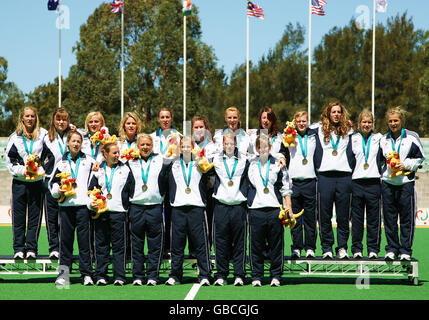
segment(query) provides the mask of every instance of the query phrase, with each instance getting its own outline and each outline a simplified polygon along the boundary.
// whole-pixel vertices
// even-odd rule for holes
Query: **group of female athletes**
[[[174,285],[182,280],[184,253],[187,242],[190,253],[197,258],[200,285],[211,285],[210,251],[213,244],[216,267],[214,285],[224,285],[229,274],[229,263],[233,264],[234,286],[244,285],[246,274],[246,254],[248,241],[252,286],[261,286],[264,274],[264,260],[270,260],[270,286],[280,286],[284,261],[284,227],[279,217],[280,205],[284,208],[288,218],[303,210],[292,230],[291,259],[299,259],[304,249],[306,259],[315,258],[318,223],[322,259],[332,259],[335,240],[332,225],[334,204],[337,224],[335,256],[340,259],[348,258],[348,241],[351,230],[351,251],[353,259],[364,257],[363,239],[365,215],[367,232],[366,246],[368,258],[379,258],[382,219],[387,242],[385,259],[411,260],[416,211],[415,174],[425,157],[418,134],[405,128],[404,111],[399,107],[389,108],[386,118],[389,130],[385,135],[375,132],[373,115],[367,109],[361,112],[354,127],[344,106],[335,101],[324,109],[319,122],[310,125],[306,111],[298,112],[293,116],[296,130],[295,146],[285,147],[275,112],[269,106],[260,111],[258,129],[248,133],[241,128],[239,110],[233,107],[227,108],[225,114],[226,128],[214,132],[206,116],[195,116],[192,120],[192,134],[183,137],[172,125],[173,115],[169,108],[161,108],[158,117],[160,127],[152,134],[142,133],[142,125],[136,113],[127,112],[120,124],[117,142],[111,137],[100,112],[92,112],[87,115],[84,129],[77,129],[70,121],[69,113],[63,108],[57,109],[52,115],[48,131],[40,127],[37,112],[33,107],[24,107],[20,114],[16,131],[9,137],[7,149],[7,166],[12,175],[12,218],[14,259],[34,259],[38,252],[38,239],[42,216],[44,210],[49,244],[49,256],[71,270],[75,232],[79,249],[79,267],[84,285],[107,285],[111,251],[113,266],[113,283],[120,286],[126,283],[126,262],[131,257],[133,285],[156,285],[160,282],[159,271],[163,258],[170,254],[171,270],[166,285]],[[40,164],[39,174],[31,175],[28,171],[28,155],[37,155],[36,162]],[[73,193],[67,193],[62,184],[65,176],[72,183]],[[124,158],[124,152],[133,148],[139,151],[139,157]],[[203,155],[213,167],[205,171],[199,161]],[[100,200],[89,194],[95,188],[101,190]],[[56,280],[56,285],[64,285],[66,280],[61,273]],[[101,133],[107,138],[102,142],[90,138]],[[395,166],[391,157],[397,152]],[[98,214],[105,204],[107,211]]]

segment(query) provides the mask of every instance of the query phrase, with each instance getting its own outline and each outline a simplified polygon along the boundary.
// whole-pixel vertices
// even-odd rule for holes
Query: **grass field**
[[[288,299],[299,300],[429,300],[429,250],[427,250],[427,241],[429,234],[429,228],[416,228],[413,250],[413,257],[419,260],[419,286],[409,285],[405,278],[369,277],[369,289],[359,289],[356,285],[356,277],[308,276],[285,273],[281,287],[273,288],[269,286],[269,278],[265,279],[262,287],[254,288],[247,281],[244,287],[235,287],[231,284],[232,278],[228,280],[228,285],[221,287],[200,287],[194,298],[196,300],[280,300]],[[69,289],[58,290],[54,284],[55,275],[0,275],[0,300],[168,300],[183,300],[196,282],[196,275],[187,274],[182,284],[172,287],[168,287],[163,284],[153,287],[142,286],[137,288],[129,283],[121,288],[110,285],[103,287],[85,287],[80,284],[79,274],[71,274],[72,282]],[[1,226],[0,231],[0,255],[13,255],[11,226]],[[44,255],[48,253],[47,244],[46,229],[42,228],[39,240],[39,254]],[[286,255],[290,255],[290,233],[286,232],[285,241]],[[164,271],[161,275],[161,281],[165,281],[169,274]],[[381,249],[380,256],[384,256],[384,237]],[[316,253],[319,257],[322,253],[317,249]],[[132,281],[130,273],[127,280]]]

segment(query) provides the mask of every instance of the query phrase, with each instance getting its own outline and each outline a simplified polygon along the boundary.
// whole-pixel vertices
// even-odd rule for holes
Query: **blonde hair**
[[[153,145],[153,139],[151,135],[146,133],[141,133],[137,135],[137,146],[139,142],[139,140],[146,138],[146,139],[150,139]]]
[[[237,108],[233,106],[229,107],[225,110],[225,120],[226,122],[227,113],[230,112],[237,112],[239,121],[238,122],[238,128],[241,128],[240,113],[238,109],[239,108]]]
[[[95,112],[90,112],[87,116],[85,122],[85,134],[87,134],[89,133],[89,129],[88,124],[90,120],[93,116],[98,116],[100,118],[101,122],[101,127],[105,126],[105,121],[103,115],[98,111],[93,111]]]
[[[372,112],[368,109],[366,108],[362,110],[358,117],[358,128],[360,131],[360,122],[362,121],[363,117],[370,117],[374,123],[374,118]],[[375,129],[374,127],[373,130]]]
[[[293,117],[294,121],[295,120],[300,117],[306,116],[308,120],[308,112],[306,111],[296,111]]]
[[[136,113],[132,112],[126,112],[118,128],[119,129],[119,133],[120,141],[123,142],[126,140],[125,124],[129,117],[130,118],[134,119],[136,122],[136,134],[137,136],[140,132],[142,128],[142,124],[140,119]]]
[[[401,108],[400,106],[395,106],[397,107],[392,107],[387,110],[385,117],[387,122],[390,115],[398,114],[401,120],[401,125],[403,126],[405,123],[405,119],[406,111]]]
[[[37,111],[34,107],[30,106],[25,106],[25,107],[21,109],[18,120],[16,130],[16,134],[19,135],[24,135],[25,137],[33,140],[36,139],[39,133],[40,129],[39,118],[37,112]],[[33,130],[31,133],[28,132],[23,122],[24,114],[26,110],[32,110],[34,113],[36,118]]]

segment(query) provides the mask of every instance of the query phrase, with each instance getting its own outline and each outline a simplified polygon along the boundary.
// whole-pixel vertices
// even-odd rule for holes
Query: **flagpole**
[[[183,32],[183,44],[184,42],[183,49],[183,57],[184,61],[183,76],[183,134],[186,135],[186,78],[187,54],[186,49],[187,45],[186,38],[186,29],[187,25],[186,24],[187,22],[186,15],[184,15],[183,20],[184,25]]]
[[[121,18],[121,119],[123,119],[124,113],[124,14],[125,0],[124,3],[122,7]]]
[[[250,26],[250,21],[248,14],[247,17],[247,27],[246,46],[246,131],[250,130],[249,129],[249,50],[249,38],[250,30],[249,32]]]
[[[62,26],[60,16],[61,1],[59,0],[58,3],[58,19],[59,39],[59,85],[58,104],[58,108],[61,108],[62,92],[62,63],[61,54],[62,48],[61,44],[62,40],[61,33]]]
[[[375,8],[376,4],[375,1],[377,0],[373,0],[372,17],[372,74],[371,95],[371,110],[374,121],[375,123],[375,115],[374,111],[375,107],[375,18],[376,12]]]
[[[309,50],[308,59],[308,112],[308,123],[312,122],[311,121],[311,73],[312,59],[311,50],[312,52],[311,45],[311,40],[312,20],[312,2],[313,1],[309,0],[309,24],[308,45],[308,52]]]

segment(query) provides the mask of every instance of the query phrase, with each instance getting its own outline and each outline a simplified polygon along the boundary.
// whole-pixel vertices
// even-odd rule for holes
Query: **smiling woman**
[[[36,258],[38,247],[38,239],[40,227],[42,211],[42,183],[45,172],[41,164],[42,154],[47,151],[42,141],[47,132],[44,128],[39,128],[39,121],[36,110],[28,106],[21,110],[18,121],[16,130],[9,138],[6,153],[7,168],[13,177],[12,188],[12,208],[13,244],[15,258]]]

